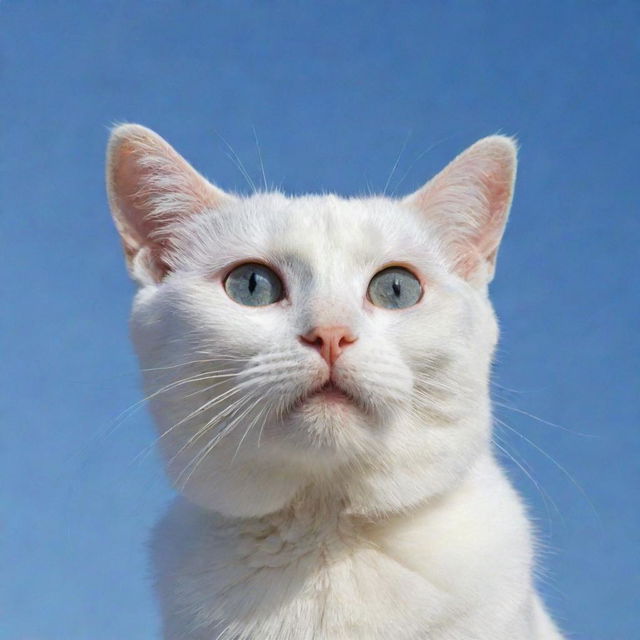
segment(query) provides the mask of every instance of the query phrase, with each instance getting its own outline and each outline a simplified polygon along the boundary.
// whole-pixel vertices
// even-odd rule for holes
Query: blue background
[[[518,136],[522,150],[517,194],[492,293],[504,329],[496,369],[498,417],[510,426],[497,428],[518,463],[504,462],[532,509],[543,543],[541,588],[559,623],[577,639],[638,639],[640,435],[639,264],[640,5],[636,2],[239,2],[68,2],[7,0],[0,5],[1,57],[1,145],[0,164],[1,251],[0,498],[3,542],[0,575],[0,638],[27,640],[111,640],[158,638],[159,620],[151,594],[144,545],[150,527],[171,496],[155,454],[138,457],[152,441],[151,425],[143,409],[114,426],[116,416],[140,398],[126,320],[132,292],[103,193],[103,154],[110,123],[135,120],[156,129],[223,189],[250,189],[228,156],[227,140],[257,182],[260,172],[253,130],[260,140],[268,181],[293,193],[329,189],[345,194],[383,190],[400,150],[405,146],[388,190],[408,193],[479,137],[500,131]]]

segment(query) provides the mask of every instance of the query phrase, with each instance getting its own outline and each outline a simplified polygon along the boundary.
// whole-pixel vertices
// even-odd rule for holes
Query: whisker
[[[232,458],[232,463],[234,462],[237,456],[241,446],[247,435],[252,428],[257,422],[257,421],[262,415],[265,410],[264,406],[260,411],[254,418],[249,425],[245,431],[236,448],[236,450]],[[263,398],[259,398],[257,402],[261,401]]]
[[[563,523],[564,525],[564,518],[557,505],[546,491],[541,486],[527,469],[524,462],[521,463],[510,451],[506,449],[506,442],[502,440],[504,447],[494,439],[493,444],[509,458],[525,475],[535,487],[542,497],[547,515],[547,519],[550,527],[552,522],[551,513],[549,509],[549,503],[551,504]],[[499,434],[494,433],[494,438],[499,439]]]
[[[236,427],[244,417],[262,398],[258,398],[255,402],[241,412],[221,433],[218,438],[213,438],[214,444],[208,444],[189,462],[178,476],[176,480],[176,484],[180,484],[181,478],[191,465],[193,467],[182,484],[183,488],[187,485],[189,480],[193,475],[200,464],[209,454],[221,439],[236,428]]]
[[[419,160],[436,147],[448,140],[453,136],[447,136],[438,140],[432,144],[419,154],[417,155],[399,181],[396,185],[391,194],[394,197],[397,191],[403,183],[408,176]]]
[[[259,160],[263,181],[264,188],[266,192],[269,190],[268,188],[265,170],[260,146],[255,126],[252,126],[256,148]]]
[[[602,526],[602,521],[598,512],[595,506],[581,486],[563,466],[542,448],[517,430],[498,418],[495,420],[501,425],[506,428],[525,441],[556,466],[569,480],[580,493],[589,505],[600,526]]]
[[[191,365],[196,364],[206,364],[226,359],[224,358],[217,357],[207,359],[193,360],[182,363],[161,367],[147,368],[141,368],[140,371],[143,372],[150,372],[170,370]],[[226,370],[222,369],[223,370],[215,370],[224,372]],[[226,371],[233,371],[233,369],[229,369]]]
[[[199,407],[164,431],[162,434],[135,456],[133,462],[148,455],[167,435],[189,420],[229,397],[240,389],[234,388],[224,394],[217,396],[212,400]],[[192,436],[173,457],[170,462],[182,451],[198,437]],[[208,423],[200,431],[206,430],[212,424]]]
[[[258,449],[260,447],[263,430],[264,428],[269,415],[266,411],[259,431],[257,445]],[[280,405],[282,402],[282,398],[279,398],[278,404]]]
[[[574,435],[589,438],[600,438],[600,436],[576,431],[555,423],[543,419],[531,413],[501,402],[494,401],[494,405],[520,414],[530,418],[542,424],[553,427]]]
[[[406,136],[403,143],[399,153],[388,177],[385,183],[383,190],[383,195],[386,196],[388,187],[395,173],[401,158],[405,150],[409,140],[412,132],[410,130]]]
[[[172,390],[184,384],[188,384],[197,381],[201,374],[198,374],[193,376],[170,383],[164,386],[131,405],[121,412],[110,424],[101,435],[98,435],[98,441],[104,440],[113,434],[121,425],[147,402],[157,396]]]
[[[243,176],[254,193],[256,193],[257,189],[255,184],[238,155],[233,148],[219,132],[215,131],[215,133],[220,139],[226,147],[228,151],[227,156],[232,160]]]
[[[208,431],[216,426],[220,420],[230,416],[234,410],[238,409],[243,405],[247,398],[245,395],[233,401],[229,406],[224,408],[207,421],[197,432],[190,437],[187,441],[173,456],[170,461],[171,462],[185,449],[192,444]],[[171,429],[175,428],[175,424]],[[162,438],[166,433],[161,436]]]

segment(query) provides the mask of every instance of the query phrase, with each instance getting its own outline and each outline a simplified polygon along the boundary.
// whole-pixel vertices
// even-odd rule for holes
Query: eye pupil
[[[248,288],[250,293],[253,294],[255,290],[257,283],[256,273],[252,271],[250,278],[249,277]]]
[[[422,287],[418,278],[406,268],[397,266],[384,269],[373,276],[369,284],[367,294],[370,301],[378,307],[390,309],[402,309],[415,305],[422,298]]]
[[[265,265],[254,263],[246,263],[238,266],[228,274],[224,282],[224,287],[228,296],[234,301],[246,306],[256,307],[270,305],[284,298],[283,283],[275,272]]]

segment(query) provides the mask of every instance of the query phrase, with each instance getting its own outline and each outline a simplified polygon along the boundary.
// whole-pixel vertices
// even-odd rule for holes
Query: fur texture
[[[477,142],[416,193],[400,201],[380,197],[344,199],[331,195],[290,198],[276,192],[242,198],[222,192],[199,175],[167,143],[146,128],[127,124],[114,130],[109,146],[107,179],[110,201],[131,274],[140,286],[133,305],[132,333],[168,474],[181,495],[154,531],[153,560],[166,640],[468,640],[549,640],[560,637],[534,590],[531,530],[522,506],[492,454],[489,370],[499,331],[487,293],[510,205],[515,174],[515,144],[500,135]],[[246,262],[261,262],[277,272],[285,287],[285,299],[264,307],[243,307],[228,296],[223,283],[231,268]],[[424,294],[415,306],[394,310],[375,307],[367,297],[367,285],[376,273],[392,264],[407,267],[419,278]],[[331,366],[300,338],[316,327],[345,326],[356,339]],[[347,401],[334,402],[317,393],[330,379]]]

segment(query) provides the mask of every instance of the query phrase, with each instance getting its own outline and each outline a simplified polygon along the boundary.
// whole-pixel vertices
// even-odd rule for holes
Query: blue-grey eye
[[[416,276],[406,269],[401,267],[389,267],[376,274],[372,279],[368,288],[368,297],[373,304],[380,307],[391,309],[397,309],[409,307],[417,303],[422,295],[422,287]]]
[[[224,283],[225,289],[230,298],[239,303],[248,306],[264,306],[277,302],[283,298],[283,286],[279,277],[270,269],[262,264],[252,263],[246,263],[235,268],[229,273]]]

